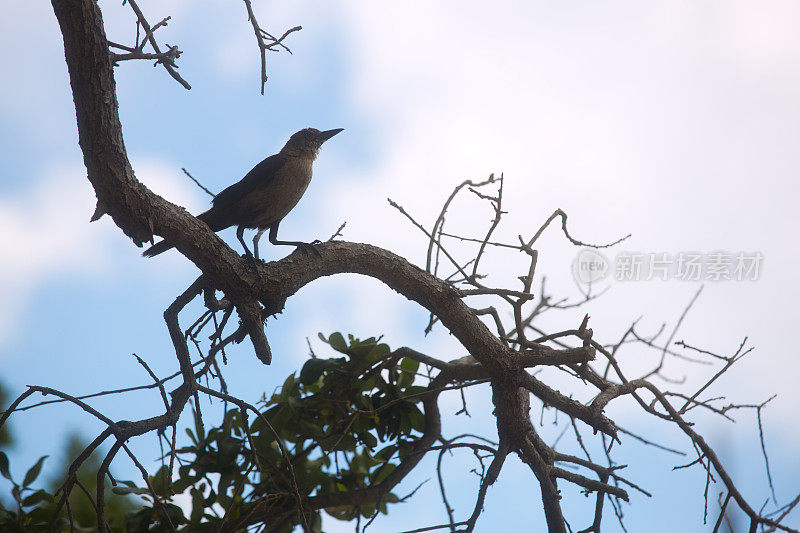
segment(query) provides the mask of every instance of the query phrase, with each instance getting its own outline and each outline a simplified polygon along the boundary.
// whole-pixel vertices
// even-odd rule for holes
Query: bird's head
[[[322,131],[312,128],[307,128],[297,132],[292,135],[282,150],[283,153],[288,153],[296,155],[310,155],[315,157],[324,142],[344,130],[341,128]]]

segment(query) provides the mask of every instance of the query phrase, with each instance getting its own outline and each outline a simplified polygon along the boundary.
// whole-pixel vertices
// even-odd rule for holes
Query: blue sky
[[[796,411],[800,358],[792,335],[798,321],[797,252],[793,237],[800,220],[797,208],[800,131],[800,40],[795,25],[800,9],[792,2],[624,2],[590,3],[452,2],[256,4],[261,23],[272,32],[303,25],[288,41],[295,55],[270,54],[267,94],[260,97],[258,54],[241,4],[218,1],[139,2],[151,21],[173,16],[159,39],[183,49],[180,72],[194,87],[188,92],[150,63],[124,63],[115,71],[126,145],[139,180],[194,213],[206,208],[209,198],[181,175],[182,166],[215,192],[232,183],[301,127],[346,128],[322,149],[308,194],[281,226],[282,238],[309,240],[328,237],[346,219],[345,239],[379,244],[422,265],[427,244],[384,199],[391,196],[430,226],[435,210],[456,183],[504,171],[509,214],[499,236],[508,241],[531,234],[556,207],[568,211],[572,234],[585,241],[608,241],[630,232],[634,235],[619,250],[660,253],[732,251],[762,252],[765,266],[758,281],[708,283],[677,339],[730,355],[746,335],[756,349],[714,392],[752,404],[779,393],[765,417],[779,500],[798,490],[800,433]],[[175,366],[161,312],[197,273],[177,252],[146,261],[108,218],[89,225],[94,202],[77,145],[75,120],[57,24],[46,2],[14,2],[0,22],[0,162],[0,292],[0,377],[15,395],[27,384],[42,384],[78,394],[148,381],[130,353],[141,355],[162,376]],[[426,315],[376,282],[348,276],[318,281],[294,297],[268,331],[276,360],[270,368],[259,364],[245,346],[232,354],[225,375],[241,396],[254,400],[283,380],[307,356],[306,338],[338,330],[364,337],[383,333],[391,346],[407,345],[447,360],[464,355],[443,330],[423,338]],[[632,477],[659,495],[653,500],[638,499],[628,511],[632,531],[701,530],[703,476],[695,472],[671,473],[672,457],[651,459],[638,444],[624,444]],[[671,280],[612,283],[610,293],[589,308],[597,338],[610,343],[638,316],[645,332],[676,321],[698,284]],[[19,469],[53,450],[68,431],[98,432],[98,426],[75,408],[49,407],[24,413],[12,420],[19,443],[11,460]],[[522,466],[515,462],[488,495],[485,523],[509,529],[540,524],[536,485]],[[701,420],[757,506],[766,492],[750,412],[734,425]],[[539,270],[557,295],[578,296],[568,268],[577,252],[553,231],[541,240]],[[381,532],[441,522],[444,515],[433,482],[417,498],[375,529]],[[134,33],[131,13],[117,2],[100,2],[110,39],[130,43]],[[126,419],[161,404],[154,393],[102,404],[108,415]],[[451,431],[482,424],[492,434],[487,395],[476,391],[474,419],[450,419]],[[513,283],[520,264],[515,255],[501,255],[489,262],[497,284]],[[474,234],[484,227],[488,216],[467,209],[453,212],[452,224]],[[631,427],[657,434],[660,430],[623,405],[614,412]],[[551,317],[546,325],[555,330],[577,326],[583,310]],[[701,383],[709,370],[675,364],[673,377]],[[453,475],[468,510],[471,478]],[[645,365],[649,354],[632,351],[627,365]],[[263,246],[263,255],[276,259],[287,251]],[[579,495],[568,512],[579,513],[584,500]],[[153,443],[142,442],[141,453],[155,455]],[[238,247],[230,230],[222,235]]]

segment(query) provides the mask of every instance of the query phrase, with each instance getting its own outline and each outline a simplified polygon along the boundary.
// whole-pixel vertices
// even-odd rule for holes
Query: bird
[[[307,250],[314,250],[313,245],[319,242],[283,241],[276,239],[279,224],[301,199],[312,178],[312,166],[323,143],[344,130],[340,128],[323,131],[313,128],[307,128],[294,133],[279,152],[266,158],[255,166],[238,182],[221,191],[212,201],[212,207],[196,217],[216,232],[237,225],[237,238],[244,248],[247,257],[258,261],[258,242],[264,232],[269,229],[268,241],[274,245],[291,245]],[[146,257],[153,257],[175,247],[169,241],[163,240],[146,249],[142,255]],[[245,229],[259,229],[253,240],[254,254],[250,252],[243,238]]]

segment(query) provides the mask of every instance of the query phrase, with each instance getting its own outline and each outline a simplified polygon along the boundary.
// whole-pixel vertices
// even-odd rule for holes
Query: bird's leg
[[[237,229],[237,238],[243,246],[246,255],[249,259],[254,260],[253,254],[251,253],[246,244],[243,237],[245,227],[240,225]]]
[[[262,235],[266,230],[268,228],[264,227],[265,228],[259,228],[256,234],[253,239],[254,253],[255,260],[257,261],[259,260],[259,256],[258,243]]]
[[[311,243],[308,243],[300,241],[281,241],[277,239],[277,234],[279,223],[278,221],[270,227],[269,238],[270,243],[274,245],[291,245],[300,248],[305,252],[312,251],[318,256],[320,255],[319,251],[313,246],[316,244],[320,244],[320,241],[315,241]]]

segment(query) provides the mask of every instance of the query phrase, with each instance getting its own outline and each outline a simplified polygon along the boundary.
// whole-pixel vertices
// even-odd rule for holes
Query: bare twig
[[[254,32],[259,49],[261,60],[261,95],[264,95],[266,83],[268,79],[266,65],[266,51],[277,51],[274,47],[279,46],[291,54],[291,50],[283,44],[283,40],[291,33],[302,30],[302,26],[296,26],[286,31],[281,37],[277,38],[263,30],[259,25],[252,7],[251,0],[244,0],[248,16],[248,20],[251,24]]]

